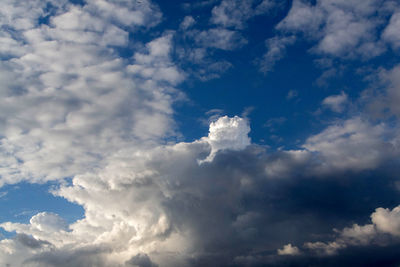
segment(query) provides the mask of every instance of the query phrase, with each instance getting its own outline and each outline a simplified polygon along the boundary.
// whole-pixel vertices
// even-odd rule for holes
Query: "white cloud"
[[[391,210],[386,208],[377,208],[373,214],[371,216],[372,221],[376,227],[379,232],[386,233],[390,234],[397,237],[400,237],[400,206],[397,206]]]
[[[342,91],[340,95],[334,95],[326,97],[322,102],[322,105],[325,106],[335,112],[340,113],[345,109],[345,106],[348,101],[348,95]]]
[[[220,4],[212,9],[212,16],[210,20],[212,23],[226,27],[232,27],[238,29],[243,29],[247,20],[257,15],[260,15],[267,12],[274,6],[274,2],[269,0],[264,0],[260,3],[256,3],[256,1],[252,0],[239,1],[235,0],[223,0]]]
[[[234,150],[241,150],[247,147],[250,143],[250,139],[247,134],[251,131],[247,121],[244,119],[236,116],[232,118],[225,116],[220,118],[216,121],[210,124],[209,133],[208,137],[203,139],[210,144],[211,148],[211,152],[209,156],[204,161],[212,161],[215,155],[218,151],[227,149]]]
[[[304,149],[290,150],[282,150],[266,164],[266,172],[268,176],[273,178],[292,177],[298,175],[312,175],[323,176],[346,171],[356,172],[375,169],[384,164],[389,160],[394,159],[400,152],[399,140],[397,130],[383,123],[377,124],[370,123],[367,119],[359,117],[354,117],[344,120],[340,120],[327,127],[319,133],[308,137],[305,142],[300,146]]]
[[[390,141],[384,142],[384,136],[391,131],[386,129],[384,124],[372,125],[360,118],[355,117],[347,120],[339,124],[330,126],[318,134],[308,138],[303,146],[309,151],[317,153],[322,158],[325,163],[317,168],[323,171],[329,171],[332,167],[333,169],[352,170],[356,171],[359,170],[373,169],[380,165],[387,158],[391,158],[396,151]]]
[[[373,244],[386,244],[392,242],[397,242],[400,235],[400,205],[391,210],[384,208],[378,208],[370,215],[372,224],[361,225],[355,224],[351,227],[347,227],[340,231],[336,230],[339,235],[335,240],[327,243],[318,241],[319,242],[305,242],[304,247],[322,254],[332,255],[337,253],[339,249],[343,249],[349,246],[365,246]],[[384,240],[384,234],[388,234],[395,238],[394,240]]]
[[[61,231],[59,230],[67,231],[68,229],[66,221],[65,221],[60,217],[56,214],[52,213],[43,212],[37,214],[31,218],[30,223],[32,227],[36,228],[41,231],[45,231],[49,232],[56,231]]]
[[[286,245],[284,245],[282,249],[278,249],[277,251],[278,255],[298,255],[300,254],[300,250],[296,246],[292,246],[290,243]]]
[[[320,0],[314,5],[306,3],[300,0],[294,1],[288,14],[277,26],[278,29],[284,32],[301,33],[308,38],[319,42],[314,46],[313,51],[320,54],[338,57],[354,57],[361,56],[365,58],[369,58],[377,56],[381,54],[385,51],[385,47],[376,35],[378,28],[386,24],[385,20],[378,19],[375,12],[382,13],[386,12],[386,5],[382,5],[381,1],[373,0],[363,1],[359,0],[343,1]]]
[[[65,184],[53,190],[54,195],[63,197],[72,202],[82,205],[85,210],[85,218],[68,225],[58,215],[50,213],[40,213],[32,217],[29,224],[24,224],[7,222],[0,225],[7,231],[15,231],[20,234],[32,235],[36,240],[42,240],[50,243],[56,247],[51,250],[47,248],[27,254],[24,259],[28,261],[51,260],[55,257],[52,251],[71,257],[83,250],[104,248],[96,254],[99,259],[104,257],[113,264],[134,263],[141,257],[134,257],[140,253],[147,253],[152,261],[168,266],[182,265],[193,251],[201,251],[204,241],[198,232],[206,223],[192,225],[192,219],[199,220],[205,212],[217,212],[222,207],[230,208],[230,205],[240,199],[236,194],[242,194],[236,187],[248,188],[251,181],[242,184],[234,180],[243,180],[242,175],[227,175],[226,179],[219,180],[217,184],[210,182],[220,175],[214,171],[213,162],[199,165],[198,160],[210,155],[215,156],[220,150],[241,150],[251,143],[247,135],[250,129],[246,120],[238,117],[223,117],[210,125],[210,135],[192,143],[184,143],[141,150],[130,147],[121,150],[108,159],[108,165],[102,170],[74,176],[71,185]],[[203,210],[203,204],[197,207],[199,214],[192,212],[191,208],[189,214],[181,214],[182,208],[186,209],[198,201],[206,203],[212,200],[213,191],[220,187],[233,192],[226,195],[227,199],[218,204],[214,210]],[[242,211],[231,225],[236,229],[251,229],[253,221],[258,218],[255,213]],[[16,241],[10,240],[4,246],[5,251],[10,250]],[[225,215],[220,213],[222,224],[227,223]],[[174,258],[169,255],[171,251],[180,251]],[[9,257],[4,258],[0,257],[0,264],[4,264]],[[19,253],[10,251],[10,257]]]
[[[2,134],[0,144],[0,155],[2,163],[0,185],[7,183],[16,183],[22,180],[41,181],[70,177],[80,173],[97,169],[106,164],[107,158],[122,148],[133,146],[142,147],[159,143],[165,137],[174,134],[174,124],[172,120],[172,105],[179,94],[173,87],[184,79],[184,75],[172,62],[170,55],[172,43],[170,32],[151,41],[142,49],[135,52],[132,59],[122,58],[115,46],[128,47],[128,31],[133,32],[139,27],[151,27],[160,21],[161,15],[157,7],[150,2],[143,1],[138,5],[130,1],[87,1],[84,5],[60,4],[53,3],[54,12],[45,15],[46,1],[17,2],[9,1],[3,6],[2,11],[5,15],[1,21],[3,27],[8,27],[16,31],[12,36],[3,31],[5,38],[12,41],[0,47],[0,53],[9,55],[0,65],[1,96],[0,105],[0,127]],[[38,24],[39,18],[49,14],[49,24]]]

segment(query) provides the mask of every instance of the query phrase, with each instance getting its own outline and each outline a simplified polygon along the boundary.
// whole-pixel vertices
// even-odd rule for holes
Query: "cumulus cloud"
[[[396,50],[398,42],[396,32],[398,21],[398,4],[391,1],[370,0],[366,1],[357,0],[345,1],[318,0],[314,4],[309,1],[295,0],[285,18],[276,25],[278,32],[277,36],[271,38],[266,42],[275,42],[274,47],[280,47],[280,51],[284,51],[288,45],[287,36],[289,34],[311,41],[313,45],[310,51],[315,54],[325,57],[348,59],[360,58],[367,59],[374,58],[386,52],[388,43]],[[268,56],[269,52],[267,52],[264,57],[271,62],[272,60],[268,58],[274,58],[273,62],[275,62],[283,56],[282,52],[272,54]],[[380,29],[385,28],[381,36],[379,36]],[[261,65],[261,70],[265,71],[265,65]],[[269,51],[273,50],[268,47]]]
[[[132,32],[142,27],[151,27],[160,21],[161,14],[156,6],[147,0],[138,5],[130,1],[88,1],[83,5],[76,5],[66,2],[47,2],[52,9],[51,14],[46,13],[47,1],[34,1],[24,2],[7,1],[2,9],[1,29],[12,29],[12,35],[7,31],[2,31],[15,51],[11,55],[9,45],[0,47],[8,57],[0,63],[1,97],[0,128],[2,132],[0,146],[2,167],[0,173],[0,184],[15,183],[25,179],[32,181],[60,179],[101,167],[109,156],[125,146],[140,146],[159,142],[163,137],[174,134],[174,125],[171,118],[174,99],[178,93],[173,87],[185,77],[172,62],[169,56],[172,44],[171,35],[167,34],[147,43],[143,49],[135,50],[132,58],[123,59],[116,47],[129,47],[128,31]],[[38,23],[42,16],[48,16],[48,23]]]
[[[309,137],[303,147],[309,151],[318,153],[326,163],[317,168],[323,171],[327,171],[331,168],[346,170],[357,170],[374,169],[388,158],[392,158],[394,154],[399,152],[393,144],[389,141],[385,141],[385,135],[391,131],[383,124],[373,125],[360,118],[355,117],[337,125],[330,126],[319,134]]]
[[[338,250],[346,248],[350,246],[365,246],[373,244],[379,244],[384,245],[390,242],[399,242],[400,232],[400,205],[391,210],[386,208],[377,208],[370,216],[372,223],[361,226],[355,223],[352,227],[347,227],[340,231],[338,231],[338,237],[333,241],[325,243],[320,241],[316,242],[308,242],[304,244],[305,248],[316,251],[323,254],[332,255],[338,253]],[[392,236],[396,239],[392,241],[388,240],[386,234]]]
[[[211,152],[209,156],[204,161],[212,161],[215,155],[218,151],[227,149],[234,150],[241,150],[247,147],[250,143],[250,139],[247,134],[250,132],[250,128],[246,120],[237,116],[230,118],[225,116],[220,118],[216,121],[211,123],[208,137],[204,139],[210,144],[211,148]]]
[[[347,102],[348,102],[348,95],[342,91],[340,95],[334,95],[326,97],[322,102],[322,105],[330,109],[335,112],[339,113],[343,111]]]
[[[282,247],[284,248],[277,250],[278,255],[298,255],[300,254],[300,250],[295,246],[290,245],[292,244],[288,244],[284,246]]]
[[[127,147],[114,154],[103,169],[74,176],[71,184],[63,184],[52,190],[53,194],[83,206],[85,210],[84,218],[68,225],[57,215],[50,213],[40,213],[32,217],[28,224],[6,222],[0,225],[3,229],[34,237],[41,245],[33,250],[17,240],[2,239],[1,263],[25,261],[36,265],[60,266],[69,259],[76,266],[103,264],[110,266],[128,265],[159,266],[200,265],[210,262],[218,262],[221,266],[252,259],[256,262],[264,263],[269,261],[253,250],[268,246],[276,250],[283,240],[297,236],[293,244],[306,240],[311,233],[300,228],[324,233],[319,227],[323,218],[314,217],[329,207],[332,196],[326,194],[323,179],[291,179],[297,177],[312,176],[330,163],[329,174],[337,173],[344,168],[357,171],[367,168],[362,164],[351,162],[344,167],[335,163],[336,157],[351,157],[349,150],[342,151],[344,146],[337,146],[334,156],[320,138],[313,139],[314,150],[325,156],[316,160],[310,151],[283,151],[267,155],[263,148],[250,144],[248,121],[238,117],[229,118],[225,116],[211,123],[209,135],[193,142],[142,149]],[[351,199],[337,203],[338,208],[346,209],[348,201],[356,201],[360,196],[354,194],[353,186],[343,188],[338,181],[328,187],[334,195],[348,195]],[[393,234],[397,226],[381,218],[396,218],[392,211],[377,211],[373,220],[377,228]],[[343,245],[339,241],[333,243],[320,241],[303,247],[307,249],[334,252]],[[312,217],[306,216],[293,225],[293,218],[310,212],[310,203],[314,203],[317,195],[322,210],[317,209]],[[294,244],[279,249],[279,254],[297,256],[300,251]],[[343,235],[352,238],[360,233],[368,234],[368,226],[359,229],[343,231]],[[340,143],[353,135],[342,132],[344,136],[328,135]],[[375,190],[385,186],[367,182]],[[296,209],[296,215],[287,214],[286,209]],[[350,128],[361,123],[356,121],[344,127]],[[309,188],[313,188],[313,194],[303,195]],[[208,163],[198,164],[201,159],[206,159]],[[286,175],[289,179],[274,179]],[[357,194],[369,194],[364,189]],[[382,138],[373,134],[369,138]],[[376,199],[369,205],[376,205]],[[353,182],[358,185],[360,179]]]

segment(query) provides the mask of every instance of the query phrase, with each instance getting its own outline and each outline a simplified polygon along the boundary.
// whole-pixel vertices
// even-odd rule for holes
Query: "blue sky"
[[[400,144],[399,109],[400,95],[400,3],[395,0],[216,0],[194,1],[104,0],[35,0],[25,2],[5,0],[0,15],[0,265],[11,266],[295,266],[332,266],[399,265],[400,259],[396,254],[400,244],[399,168]]]

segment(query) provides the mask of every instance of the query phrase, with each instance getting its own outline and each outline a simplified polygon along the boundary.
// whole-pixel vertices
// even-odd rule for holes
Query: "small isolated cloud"
[[[278,249],[277,251],[278,255],[298,255],[300,254],[300,250],[296,246],[292,246],[290,243],[286,245],[284,245],[282,249]]]
[[[0,198],[6,197],[5,196],[9,193],[7,191],[3,191],[1,192],[0,193]]]
[[[276,118],[272,118],[267,121],[264,125],[264,127],[266,127],[272,132],[276,131],[278,127],[279,127],[287,121],[287,118],[283,117],[278,117]]]
[[[288,100],[296,98],[298,95],[298,91],[296,90],[290,90],[287,95],[286,97]]]
[[[185,30],[186,30],[191,27],[196,23],[195,19],[191,16],[185,16],[183,21],[181,23],[179,27],[180,29]]]
[[[335,112],[340,113],[344,111],[345,107],[348,102],[348,95],[342,91],[341,94],[337,95],[333,95],[325,98],[322,102],[322,105],[325,107],[330,109]]]

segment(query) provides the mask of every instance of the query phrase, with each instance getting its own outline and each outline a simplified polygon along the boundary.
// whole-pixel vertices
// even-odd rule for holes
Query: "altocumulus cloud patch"
[[[0,14],[0,185],[16,186],[14,190],[0,192],[0,201],[6,201],[22,182],[45,184],[51,182],[50,194],[83,207],[84,213],[81,219],[68,223],[61,214],[50,211],[46,204],[27,221],[11,216],[0,223],[2,230],[14,234],[0,240],[0,265],[9,266],[370,266],[394,266],[399,264],[400,226],[400,129],[398,124],[400,91],[399,39],[396,34],[400,7],[397,1],[324,0],[312,1],[233,0],[168,3],[144,0],[22,1],[4,1]]]

